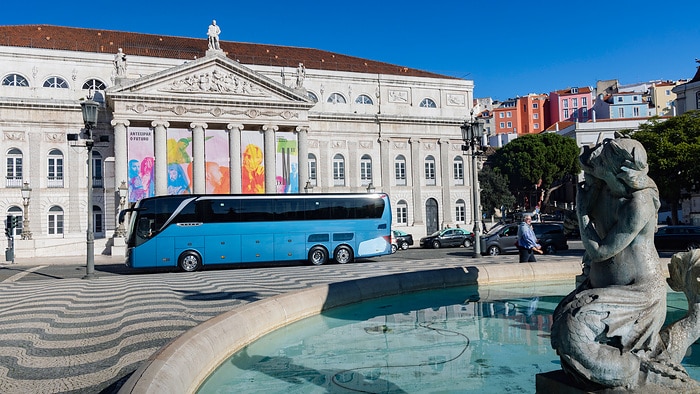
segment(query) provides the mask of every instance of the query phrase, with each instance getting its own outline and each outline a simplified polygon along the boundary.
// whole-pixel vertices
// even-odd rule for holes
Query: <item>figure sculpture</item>
[[[123,53],[122,48],[118,48],[118,51],[114,58],[115,74],[119,77],[125,77],[126,75],[126,54]]]
[[[554,312],[551,342],[561,359],[562,369],[582,389],[590,390],[607,389],[655,392],[677,389],[684,391],[700,391],[700,385],[690,378],[680,363],[688,347],[700,336],[697,313],[690,314],[682,320],[662,329],[666,314],[666,289],[663,269],[653,242],[659,204],[658,189],[647,173],[646,152],[640,142],[627,138],[601,140],[593,148],[585,147],[580,157],[585,179],[578,187],[577,212],[584,248],[582,282],[573,292],[563,299]],[[700,267],[688,272],[687,266],[700,263],[700,252],[691,255],[678,254],[672,259],[670,285],[677,290],[689,282],[691,289],[685,289],[692,312],[698,307],[700,288],[696,279],[700,276]],[[687,279],[686,275],[693,275],[693,280]]]
[[[220,50],[219,35],[221,31],[220,27],[216,25],[216,20],[213,20],[211,25],[208,28],[207,37],[208,35],[208,50]]]
[[[299,63],[296,73],[296,89],[303,89],[303,86],[304,80],[306,76],[306,72],[305,67],[303,63]]]

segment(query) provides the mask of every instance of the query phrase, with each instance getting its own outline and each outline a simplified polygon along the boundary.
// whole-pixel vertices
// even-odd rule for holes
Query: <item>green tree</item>
[[[493,166],[507,177],[511,190],[516,196],[519,202],[532,191],[537,191],[543,208],[547,206],[551,193],[565,184],[565,181],[580,172],[580,165],[578,160],[579,149],[575,140],[571,138],[561,136],[555,133],[543,133],[522,136],[510,142],[496,152],[492,157]]]
[[[486,164],[478,174],[481,191],[480,198],[482,207],[485,212],[492,213],[497,209],[504,209],[511,210],[515,203],[515,198],[509,189],[508,180],[498,169],[494,169]]]
[[[679,223],[677,213],[681,200],[690,197],[689,192],[698,188],[700,181],[700,166],[698,166],[698,157],[700,157],[700,111],[690,111],[678,116],[665,119],[657,117],[652,118],[647,122],[640,125],[637,131],[624,131],[622,132],[641,142],[647,152],[647,161],[649,168],[649,175],[657,184],[661,198],[671,205],[673,224]]]

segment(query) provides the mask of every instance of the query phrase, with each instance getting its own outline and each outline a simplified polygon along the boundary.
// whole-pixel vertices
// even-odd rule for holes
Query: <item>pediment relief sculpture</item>
[[[212,71],[208,71],[192,74],[182,78],[174,80],[173,82],[159,89],[161,91],[179,93],[223,93],[243,96],[266,97],[270,95],[253,83],[232,73],[228,73],[217,69]]]

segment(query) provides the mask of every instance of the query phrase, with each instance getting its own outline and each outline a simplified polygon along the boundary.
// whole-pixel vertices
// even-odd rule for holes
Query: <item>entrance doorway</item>
[[[438,204],[436,200],[430,197],[426,202],[425,208],[426,216],[426,225],[427,235],[431,234],[439,230],[438,209]]]

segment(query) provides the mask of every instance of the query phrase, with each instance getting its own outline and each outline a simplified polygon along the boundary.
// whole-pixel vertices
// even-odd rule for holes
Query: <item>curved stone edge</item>
[[[238,307],[211,319],[185,332],[146,360],[133,374],[118,393],[168,393],[181,392],[194,393],[209,375],[223,362],[236,352],[263,336],[281,327],[332,308],[381,297],[426,290],[477,284],[524,283],[570,279],[581,273],[581,262],[566,262],[511,264],[488,264],[408,272],[326,284],[275,296]]]

